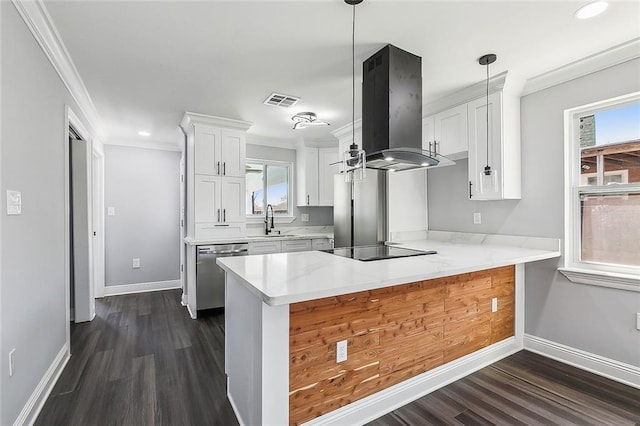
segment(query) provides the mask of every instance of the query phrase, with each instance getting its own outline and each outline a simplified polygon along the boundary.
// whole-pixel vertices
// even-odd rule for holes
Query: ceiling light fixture
[[[343,157],[343,167],[345,175],[345,181],[347,182],[364,180],[365,176],[366,160],[365,151],[359,148],[355,141],[355,17],[356,5],[360,4],[364,0],[344,0],[346,4],[352,6],[352,94],[352,142],[348,151],[344,152]]]
[[[139,131],[138,134],[140,136],[149,137],[150,135],[151,134],[147,131]]]
[[[331,125],[327,122],[322,120],[317,119],[316,113],[311,112],[301,112],[296,114],[290,118],[294,121],[293,130],[303,129],[309,126],[326,125]]]
[[[602,0],[598,0],[589,3],[579,8],[574,14],[575,18],[583,20],[591,18],[596,16],[604,12],[608,7],[608,3]]]

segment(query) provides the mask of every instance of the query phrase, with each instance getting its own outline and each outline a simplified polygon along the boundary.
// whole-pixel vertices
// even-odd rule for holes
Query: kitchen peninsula
[[[226,272],[225,347],[225,371],[228,377],[228,396],[241,424],[355,424],[368,421],[458,378],[522,349],[524,329],[524,263],[560,256],[559,240],[551,239],[427,231],[426,235],[399,243],[402,247],[419,250],[436,250],[438,254],[368,262],[363,262],[318,251],[275,254],[217,259],[219,264]],[[347,361],[336,363],[336,342],[347,340]]]

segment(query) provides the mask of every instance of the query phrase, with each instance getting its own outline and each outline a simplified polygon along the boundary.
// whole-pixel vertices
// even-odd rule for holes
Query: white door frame
[[[104,195],[104,153],[102,145],[93,140],[92,147],[92,206],[93,258],[94,295],[96,299],[104,297],[105,289],[105,244]]]
[[[69,127],[72,126],[88,144],[90,147],[92,139],[90,134],[77,115],[69,106],[65,106],[65,120],[63,146],[64,146],[64,182],[65,224],[64,228],[65,232],[64,238],[65,244],[65,290],[66,312],[66,336],[67,346],[70,355],[70,323],[71,319],[70,304],[70,271],[71,247],[70,236],[71,222],[70,211],[71,207],[69,194],[71,189],[70,182],[70,158]],[[89,285],[93,286],[93,275],[91,272]],[[91,218],[91,202],[89,202],[89,218]],[[91,259],[91,244],[89,244],[90,256]]]

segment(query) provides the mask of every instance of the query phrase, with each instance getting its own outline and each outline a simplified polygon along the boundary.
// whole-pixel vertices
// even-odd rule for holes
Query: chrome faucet
[[[270,204],[268,204],[266,209],[265,210],[265,221],[264,219],[265,225],[265,234],[268,235],[274,228],[274,219],[273,206]],[[269,222],[269,208],[271,211],[271,221],[269,225]]]

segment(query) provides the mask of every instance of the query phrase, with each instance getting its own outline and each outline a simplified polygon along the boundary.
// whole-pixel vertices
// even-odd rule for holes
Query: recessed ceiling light
[[[589,3],[583,6],[576,11],[574,15],[577,19],[588,19],[596,16],[602,13],[607,9],[608,5],[606,1],[601,0],[597,0]]]
[[[150,136],[150,133],[147,131],[140,131],[139,130],[138,135],[146,137]]]

